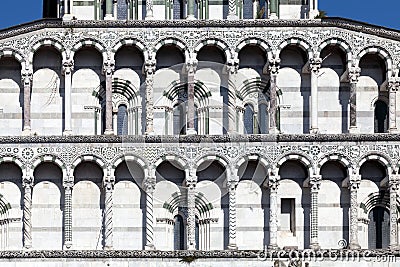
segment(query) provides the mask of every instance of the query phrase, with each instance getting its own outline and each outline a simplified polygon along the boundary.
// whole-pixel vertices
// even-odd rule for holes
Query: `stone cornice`
[[[175,136],[155,136],[151,135],[147,136],[109,136],[105,135],[89,136],[4,136],[0,137],[0,144],[35,143],[220,143],[243,142],[274,142],[278,143],[291,142],[378,142],[400,142],[400,134],[321,134],[317,135],[303,134],[290,134],[292,135],[281,134],[277,135],[269,134],[263,135],[215,135]]]
[[[0,30],[0,39],[8,38],[38,30],[49,28],[169,28],[218,27],[222,28],[239,27],[335,27],[368,34],[395,40],[400,40],[400,30],[396,30],[342,18],[331,17],[320,20],[266,20],[268,19],[258,20],[140,20],[120,21],[122,20],[110,21],[80,20],[64,21],[60,19],[46,19],[34,21],[29,23],[23,24]]]
[[[72,258],[123,258],[184,258],[191,257],[196,259],[199,258],[257,258],[263,260],[267,260],[279,258],[281,259],[293,257],[293,255],[298,255],[300,259],[302,255],[322,258],[335,259],[340,261],[340,257],[346,259],[346,255],[356,258],[358,254],[359,259],[373,258],[387,256],[400,257],[400,250],[393,251],[384,249],[380,250],[360,250],[324,249],[316,251],[306,250],[299,250],[293,249],[291,250],[271,250],[261,251],[253,250],[249,251],[243,250],[232,250],[198,251],[185,250],[179,251],[135,250],[136,251],[126,250],[47,250],[11,251],[0,251],[0,259],[15,259],[19,258],[24,259],[40,258],[43,259]]]

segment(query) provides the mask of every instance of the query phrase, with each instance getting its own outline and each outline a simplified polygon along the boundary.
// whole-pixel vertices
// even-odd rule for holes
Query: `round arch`
[[[72,163],[71,168],[72,173],[74,172],[76,167],[80,164],[84,162],[93,162],[97,164],[103,171],[105,174],[104,170],[106,169],[106,165],[104,160],[97,156],[93,155],[81,155]]]
[[[171,155],[164,155],[155,160],[153,164],[152,164],[154,169],[158,169],[157,168],[162,162],[167,161],[175,163],[177,163],[179,167],[183,170],[187,169],[188,165],[187,161],[179,155],[173,154],[169,154]]]
[[[261,155],[254,153],[249,153],[240,157],[235,163],[235,169],[237,173],[239,169],[245,162],[252,161],[256,161],[258,160],[263,166],[268,173],[270,173],[271,167],[271,163],[268,161],[269,160]]]
[[[267,59],[271,59],[273,58],[273,54],[272,50],[270,46],[266,41],[259,38],[247,38],[242,40],[236,45],[235,52],[238,53],[246,46],[249,45],[253,45],[258,47],[266,53],[267,57]]]
[[[319,162],[317,166],[318,172],[320,174],[321,169],[324,164],[330,161],[334,161],[339,163],[345,168],[347,172],[347,176],[349,176],[351,172],[351,168],[352,168],[350,161],[345,157],[343,155],[337,154],[331,154],[322,158]]]
[[[117,53],[122,47],[127,46],[132,46],[136,47],[143,55],[146,50],[144,43],[142,41],[135,39],[130,38],[128,39],[123,39],[117,42],[115,46],[112,48],[111,52],[113,53]]]
[[[353,54],[352,54],[350,45],[345,41],[336,37],[332,38],[331,38],[324,41],[318,46],[318,50],[317,51],[319,55],[323,50],[325,48],[329,45],[337,46],[338,47],[344,52],[346,56],[347,64],[348,65],[350,64],[353,57]]]
[[[156,55],[157,53],[163,46],[170,45],[177,47],[182,53],[185,57],[185,63],[189,58],[188,52],[189,50],[187,46],[182,40],[175,38],[171,38],[167,37],[169,38],[160,39],[154,47],[153,50],[153,51]]]
[[[40,48],[45,47],[52,47],[54,48],[61,54],[62,58],[65,58],[65,49],[62,43],[56,40],[47,38],[45,39],[39,40],[38,42],[34,43],[29,54],[29,62],[33,62],[34,55]]]
[[[214,154],[215,155],[207,155],[203,156],[199,159],[196,162],[195,167],[196,171],[198,170],[199,166],[203,163],[207,161],[216,161],[221,164],[221,166],[228,170],[229,166],[229,160],[223,156],[222,155],[218,155]]]
[[[41,155],[33,159],[31,167],[32,171],[34,171],[40,164],[45,163],[53,163],[60,168],[64,176],[67,174],[66,171],[66,166],[64,162],[56,156],[54,155],[46,154],[48,155]]]
[[[198,42],[195,46],[195,47],[194,51],[196,55],[203,47],[208,46],[215,46],[220,49],[224,54],[226,59],[227,59],[231,58],[231,54],[229,50],[229,46],[224,41],[216,39],[205,39],[207,40],[202,40]]]
[[[0,51],[0,60],[3,57],[11,57],[18,61],[21,65],[25,62],[23,57],[21,53],[11,48],[6,48]]]
[[[83,39],[74,44],[73,48],[72,48],[70,57],[73,58],[74,58],[75,53],[84,47],[92,47],[96,49],[103,57],[104,59],[104,55],[106,52],[106,50],[103,45],[96,40],[92,39]]]
[[[392,165],[389,159],[382,155],[374,153],[375,154],[370,154],[365,156],[361,158],[357,165],[359,170],[363,164],[367,161],[371,160],[374,161],[378,161],[384,167],[386,171],[386,175],[390,175],[392,172]]]
[[[313,168],[312,161],[305,156],[306,155],[296,154],[289,154],[282,156],[277,162],[276,167],[279,171],[280,168],[286,161],[293,160],[297,161],[303,164],[307,171],[309,176],[313,174]]]
[[[306,41],[299,38],[292,38],[285,40],[280,44],[278,48],[279,50],[279,58],[283,49],[290,45],[294,45],[301,48],[307,55],[308,56],[308,60],[313,57],[313,53],[311,47],[311,45],[306,42]]]
[[[392,59],[389,52],[385,49],[381,47],[377,47],[373,46],[374,47],[367,47],[360,51],[356,57],[357,66],[364,55],[365,56],[367,54],[375,54],[379,56],[385,63],[386,67],[387,74],[386,78],[391,77],[392,71]]]

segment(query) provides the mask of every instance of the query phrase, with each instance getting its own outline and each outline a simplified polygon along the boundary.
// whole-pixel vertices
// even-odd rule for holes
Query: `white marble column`
[[[358,191],[361,179],[361,175],[352,174],[349,179],[350,200],[349,223],[349,231],[350,229],[349,238],[349,248],[352,249],[360,249],[360,246],[358,240]]]
[[[317,57],[313,57],[315,58],[310,58],[309,67],[310,67],[311,77],[311,122],[310,133],[315,134],[319,133],[318,122],[318,81],[319,71],[321,67],[322,59]]]
[[[113,0],[105,0],[106,2],[106,10],[104,18],[104,20],[113,20],[116,18],[113,15]]]
[[[114,134],[113,130],[112,117],[112,113],[113,109],[112,104],[112,85],[113,75],[115,67],[115,61],[111,59],[109,59],[104,62],[103,67],[103,71],[105,76],[106,82],[106,100],[105,121],[105,130],[104,134],[107,135],[112,135]]]
[[[146,0],[146,15],[145,20],[149,20],[154,19],[153,12],[153,0]]]
[[[196,207],[195,207],[196,185],[197,181],[196,170],[192,168],[190,168],[190,169],[186,171],[186,175],[187,197],[187,208],[188,212],[187,225],[187,249],[190,250],[195,250],[196,248],[195,229],[196,229],[195,224],[196,223],[195,212]]]
[[[232,20],[234,20],[239,18],[237,14],[237,0],[228,0],[228,12],[227,19]]]
[[[274,169],[270,174],[268,178],[268,183],[270,198],[270,211],[269,226],[270,238],[268,248],[273,249],[277,249],[278,247],[278,212],[278,197],[277,193],[280,179],[280,177],[278,174],[278,170]]]
[[[349,133],[356,133],[358,132],[357,127],[357,102],[356,98],[357,94],[357,85],[358,81],[361,71],[361,69],[357,67],[351,67],[349,70],[349,75],[348,75],[350,86],[350,100],[349,98],[350,106],[350,113],[349,111],[350,116],[350,120]]]
[[[63,245],[64,249],[71,249],[72,247],[72,201],[73,181],[73,177],[65,177],[64,180],[63,184],[64,190],[64,210],[63,214],[64,226],[64,243]]]
[[[270,98],[269,119],[269,133],[272,134],[278,134],[279,132],[277,125],[277,111],[278,107],[277,102],[277,78],[279,70],[280,59],[278,58],[273,58],[269,63],[270,85]]]
[[[148,250],[153,250],[155,249],[154,238],[154,227],[155,223],[154,212],[154,192],[156,184],[156,179],[155,175],[151,174],[146,176],[146,178],[143,183],[144,190],[146,194],[146,234],[145,249]]]
[[[390,78],[389,81],[388,85],[389,99],[389,108],[388,106],[389,112],[389,133],[394,133],[398,132],[397,130],[396,115],[397,111],[396,102],[396,97],[397,92],[399,89],[400,82],[399,78]]]
[[[115,181],[115,177],[110,175],[107,175],[104,179],[103,183],[105,196],[105,202],[104,223],[104,249],[109,250],[113,249],[113,194]]]
[[[228,182],[227,187],[228,185],[229,203],[229,238],[228,249],[233,250],[234,250],[238,249],[237,245],[236,234],[237,219],[236,200],[236,191],[239,179],[238,175],[231,174],[230,180]]]
[[[144,64],[144,70],[146,77],[146,101],[145,99],[146,105],[146,127],[145,134],[149,135],[154,134],[153,122],[154,120],[154,105],[153,94],[154,76],[156,69],[156,64],[155,55],[153,55],[148,57]]]
[[[392,250],[398,250],[399,248],[398,237],[398,219],[397,202],[400,179],[400,175],[392,175],[390,176],[389,177],[389,182],[390,204],[390,243],[389,248]]]
[[[118,133],[118,109],[114,110],[113,111],[113,125],[114,135],[117,135]]]
[[[228,108],[228,127],[227,131],[230,135],[236,133],[236,87],[235,87],[238,69],[239,67],[239,60],[236,55],[235,57],[230,59],[227,63],[226,65],[228,76],[228,105],[227,110]]]
[[[64,129],[63,135],[71,135],[72,133],[72,110],[71,95],[72,77],[72,73],[74,66],[74,61],[71,59],[65,59],[67,60],[63,60],[62,72],[64,75],[64,84],[65,82],[64,91],[64,121],[65,119],[64,126],[65,124]]]
[[[310,177],[310,185],[311,201],[310,222],[310,248],[315,250],[320,248],[319,244],[318,235],[318,194],[320,187],[321,180],[321,176],[317,175],[313,175],[315,176]]]
[[[253,19],[257,19],[259,10],[260,3],[259,0],[253,0]]]
[[[23,197],[23,245],[24,249],[31,249],[32,247],[32,195],[32,191],[34,179],[31,170],[27,169],[23,177],[22,178],[22,185],[24,190]]]
[[[21,73],[21,77],[24,90],[23,93],[23,125],[23,135],[30,135],[31,131],[31,92],[33,77],[33,73],[32,66],[28,66],[22,70]]]
[[[194,106],[195,98],[195,94],[194,90],[195,84],[195,74],[197,66],[197,59],[193,58],[195,59],[191,59],[186,63],[187,79],[188,86],[187,107],[187,120],[188,122],[186,134],[189,135],[193,135],[197,134],[194,123],[195,113],[195,104]]]

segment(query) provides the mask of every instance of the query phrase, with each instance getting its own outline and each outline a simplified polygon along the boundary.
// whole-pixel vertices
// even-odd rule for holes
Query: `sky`
[[[399,13],[400,9],[400,0],[319,0],[319,9],[327,12],[328,16],[335,17],[341,17],[348,18],[400,30],[400,17]],[[42,0],[1,0],[0,17],[0,29],[1,29],[42,18]]]

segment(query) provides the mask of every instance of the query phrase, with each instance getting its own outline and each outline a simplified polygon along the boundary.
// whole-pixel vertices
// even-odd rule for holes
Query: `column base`
[[[358,244],[354,243],[350,243],[348,247],[349,249],[356,250],[361,249],[361,246]]]
[[[62,16],[63,21],[69,21],[74,19],[75,17],[74,18],[73,14],[64,14],[63,18]]]
[[[72,243],[66,243],[65,245],[64,243],[63,249],[66,250],[71,250],[72,248]]]
[[[186,132],[187,135],[196,135],[197,133],[197,131],[193,128],[188,128]]]
[[[63,136],[71,136],[72,134],[72,130],[65,130],[64,129]]]
[[[274,135],[280,134],[280,132],[277,127],[272,127],[274,128],[269,128],[268,132],[270,133],[268,134],[276,134]]]
[[[228,20],[237,20],[240,18],[235,14],[229,14],[227,17]]]
[[[146,16],[145,19],[146,20],[155,20],[154,16],[152,15],[148,15],[150,16]]]
[[[319,134],[319,129],[317,128],[311,128],[310,130],[310,134]]]
[[[399,250],[400,248],[400,246],[398,245],[389,245],[389,249],[393,251],[395,250]]]
[[[109,246],[104,246],[104,250],[113,250],[113,246],[111,245],[107,245]]]
[[[319,250],[320,249],[320,245],[317,243],[314,243],[310,244],[310,249],[315,250]]]
[[[114,135],[114,131],[111,129],[106,129],[104,133],[104,135]]]
[[[115,20],[114,16],[111,14],[106,14],[104,18],[104,20]]]
[[[309,11],[309,19],[315,19],[315,17],[319,15],[319,11],[317,10],[313,10]]]
[[[269,17],[269,19],[278,19],[278,17],[276,13],[271,13]]]
[[[189,15],[185,18],[188,20],[196,20],[195,16],[193,15]]]
[[[146,135],[154,136],[155,134],[155,132],[153,131],[151,132],[145,132],[145,136]]]
[[[352,134],[358,134],[359,133],[359,129],[355,126],[349,128],[349,133]]]
[[[400,131],[396,128],[390,128],[388,132],[392,134],[398,134],[399,132]]]
[[[145,245],[145,250],[155,250],[155,246],[152,244],[148,245]]]
[[[269,244],[267,248],[271,250],[278,250],[279,248],[277,244],[270,244],[270,246]]]
[[[227,248],[230,250],[238,250],[238,248],[236,244],[229,244]]]
[[[24,136],[30,136],[31,134],[31,129],[29,128],[24,128],[21,135]]]

